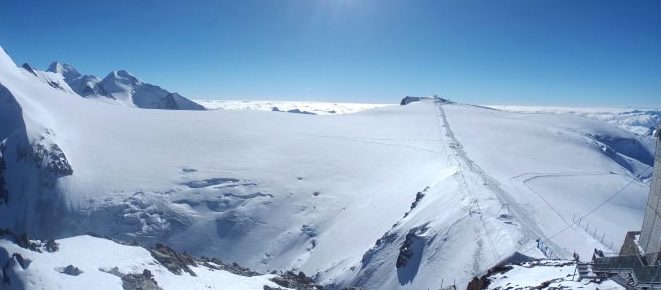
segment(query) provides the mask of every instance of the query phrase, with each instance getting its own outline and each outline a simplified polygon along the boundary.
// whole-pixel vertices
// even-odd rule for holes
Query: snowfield
[[[65,239],[90,232],[147,247],[159,241],[180,251],[237,263],[263,273],[273,270],[301,270],[331,290],[353,285],[370,289],[435,289],[452,280],[460,287],[517,252],[537,258],[569,258],[574,251],[587,258],[595,248],[617,252],[627,230],[640,229],[653,162],[652,139],[604,121],[565,114],[526,114],[428,99],[403,106],[383,106],[350,114],[311,115],[254,110],[220,110],[198,111],[141,110],[105,104],[51,87],[15,65],[7,55],[0,53],[0,122],[4,184],[0,183],[0,226],[41,239]],[[81,237],[72,239],[92,245],[97,241]],[[160,285],[182,285],[156,277]],[[0,243],[10,256],[15,248]],[[56,276],[47,269],[33,272]],[[48,260],[45,265],[69,263]]]

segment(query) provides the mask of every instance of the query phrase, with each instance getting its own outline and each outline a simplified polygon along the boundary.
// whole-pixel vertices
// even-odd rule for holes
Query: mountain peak
[[[55,62],[51,63],[51,64],[47,70],[47,71],[56,73],[61,74],[67,79],[74,78],[81,76],[81,75],[72,65],[55,61]]]
[[[123,83],[131,83],[135,84],[139,82],[140,82],[137,78],[127,71],[122,69],[123,70],[116,70],[110,73],[106,78],[107,79],[112,79],[119,80]]]

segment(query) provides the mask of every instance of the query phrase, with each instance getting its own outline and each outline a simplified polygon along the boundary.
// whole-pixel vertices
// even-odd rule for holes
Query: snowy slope
[[[576,271],[576,262],[567,260],[538,260],[504,266],[503,272],[495,273],[488,277],[489,283],[487,289],[575,289],[596,290],[600,289],[604,290],[621,289],[626,289],[610,280],[599,282],[587,279],[581,279]]]
[[[298,112],[307,112],[319,115],[342,114],[348,114],[383,107],[397,105],[395,104],[367,103],[331,102],[276,101],[258,101],[236,100],[193,100],[208,109],[239,110],[253,110],[276,111],[289,112],[287,111]]]
[[[0,112],[8,112],[7,122],[0,126],[0,140],[5,140],[2,155],[8,200],[0,206],[0,225],[41,238],[64,238],[89,232],[146,245],[159,241],[194,254],[218,257],[261,271],[299,269],[331,287],[362,286],[368,289],[415,289],[438,288],[442,281],[456,280],[461,286],[517,251],[536,257],[569,257],[574,250],[587,257],[594,247],[617,248],[626,231],[639,228],[649,184],[639,181],[650,175],[650,148],[640,136],[604,122],[566,115],[524,114],[427,100],[402,106],[389,106],[346,115],[283,114],[279,112],[214,110],[206,111],[133,110],[122,106],[109,106],[58,90],[39,81],[2,54],[0,60]],[[586,216],[580,226],[571,224],[573,216]],[[609,197],[623,187],[623,191],[610,201]]]
[[[43,80],[43,75],[56,75],[57,83],[67,87],[68,91],[72,91],[81,96],[112,104],[117,104],[129,107],[134,107],[152,109],[189,110],[203,110],[204,107],[176,93],[172,93],[155,85],[143,82],[124,70],[113,71],[102,79],[92,75],[82,75],[71,65],[58,62],[53,62],[45,73],[32,68],[25,68]],[[44,82],[52,84],[47,78]]]
[[[184,271],[178,275],[170,271],[153,257],[148,250],[140,247],[123,245],[104,239],[87,236],[77,236],[55,241],[59,247],[54,253],[42,250],[38,252],[22,248],[6,239],[0,239],[0,281],[1,289],[13,290],[26,289],[65,289],[69,290],[104,289],[122,289],[123,280],[127,280],[127,274],[141,277],[145,269],[149,271],[158,287],[165,290],[192,289],[220,289],[235,290],[246,289],[263,290],[265,285],[275,288],[285,289],[269,280],[277,275],[260,275],[248,277],[217,269],[222,266],[209,261],[207,266],[201,265],[189,266],[195,276]],[[70,265],[78,270],[64,270]]]
[[[541,114],[521,114],[464,106],[448,107],[446,111],[458,139],[471,159],[492,177],[492,181],[504,190],[513,203],[509,207],[520,210],[521,215],[531,215],[547,237],[553,237],[553,242],[563,250],[578,252],[586,257],[602,238],[609,252],[618,251],[626,231],[640,228],[649,185],[639,180],[649,178],[652,172],[653,158],[652,148],[641,141],[639,136],[614,126],[608,126],[603,122],[572,116]],[[578,226],[570,224],[589,213]],[[618,222],[612,222],[615,215]],[[600,207],[601,203],[609,201]]]

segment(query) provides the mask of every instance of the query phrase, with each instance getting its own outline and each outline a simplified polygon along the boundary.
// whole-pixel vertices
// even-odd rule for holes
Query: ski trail
[[[496,195],[501,204],[506,204],[522,226],[523,238],[520,242],[522,248],[538,239],[546,241],[545,244],[551,248],[553,252],[561,256],[569,256],[569,253],[564,249],[548,239],[542,230],[538,226],[531,216],[511,195],[501,188],[498,181],[492,177],[475,162],[469,158],[464,149],[462,144],[455,136],[443,108],[444,102],[439,101],[435,101],[437,109],[437,115],[439,115],[445,129],[445,135],[450,143],[450,147],[456,155],[466,166],[468,170],[478,175],[483,182],[484,186]]]

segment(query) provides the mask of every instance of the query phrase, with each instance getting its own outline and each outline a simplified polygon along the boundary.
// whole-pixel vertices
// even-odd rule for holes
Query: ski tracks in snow
[[[492,177],[467,155],[462,144],[455,136],[443,107],[444,103],[436,100],[437,116],[442,125],[445,129],[444,136],[448,138],[448,146],[453,152],[459,167],[459,173],[465,183],[464,173],[461,169],[465,167],[468,171],[479,176],[485,188],[494,193],[501,205],[508,207],[510,211],[519,222],[523,237],[519,242],[520,245],[527,248],[526,245],[538,239],[544,240],[548,240],[548,245],[554,253],[562,255],[569,255],[565,250],[546,238],[545,234],[539,227],[527,210],[521,205],[507,192],[501,188],[499,182]],[[501,259],[506,257],[500,257],[492,240],[488,233],[489,231],[480,211],[480,219],[495,255]],[[475,198],[476,205],[479,207],[479,199]],[[467,183],[462,186],[467,187]],[[449,159],[452,156],[448,155]]]

